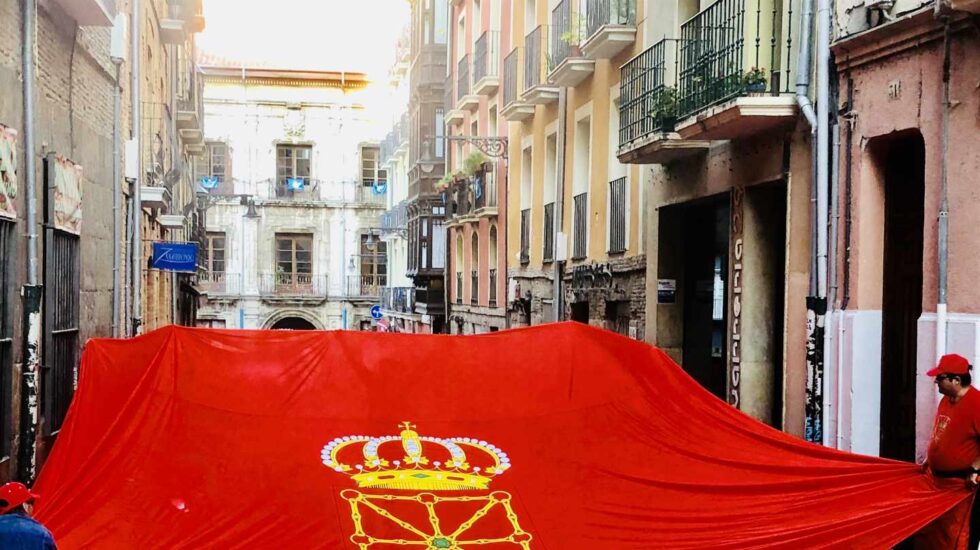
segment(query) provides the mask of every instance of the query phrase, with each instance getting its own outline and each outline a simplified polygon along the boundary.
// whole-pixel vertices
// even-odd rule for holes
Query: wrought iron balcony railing
[[[580,23],[582,17],[581,12],[577,5],[577,0],[561,0],[551,12],[551,46],[548,71],[553,70],[577,50],[584,37],[584,29]],[[576,56],[581,55],[576,52]]]
[[[414,287],[386,287],[382,289],[381,300],[382,309],[393,312],[400,313],[414,313],[415,291]]]
[[[518,67],[520,63],[520,56],[521,50],[515,47],[506,57],[504,61],[503,88],[503,101],[505,106],[514,102],[519,98],[519,93],[524,90],[520,84]]]
[[[544,224],[543,241],[543,261],[550,262],[554,260],[554,214],[555,202],[544,205],[543,220]]]
[[[374,297],[381,296],[383,290],[387,284],[387,275],[352,275],[347,277],[347,296],[360,297]]]
[[[604,25],[627,25],[632,26],[636,24],[636,0],[588,0],[586,14],[586,36],[590,37],[596,34]]]
[[[621,71],[621,103],[620,107],[619,142],[621,147],[658,132],[671,130],[678,115],[678,100],[675,80],[678,69],[678,41],[674,39],[663,39],[625,64]]]
[[[259,296],[274,297],[296,297],[323,298],[327,296],[327,277],[323,275],[314,275],[306,273],[264,273],[259,275]]]
[[[521,264],[525,264],[529,263],[530,231],[530,209],[525,209],[521,211],[520,260]]]
[[[587,253],[587,232],[589,220],[588,219],[587,205],[588,193],[581,193],[573,197],[573,221],[574,225],[573,246],[573,259],[582,259],[586,257]]]
[[[547,84],[547,74],[549,67],[547,60],[549,32],[549,27],[545,25],[540,25],[525,37],[524,82],[524,92],[530,90],[537,86]]]
[[[456,98],[457,102],[470,93],[470,88],[471,84],[470,79],[470,58],[469,54],[466,54],[458,61],[457,66],[456,80],[457,94]]]
[[[609,253],[621,253],[626,251],[626,205],[627,179],[624,177],[612,181],[609,185],[610,208],[609,227]]]
[[[463,291],[463,276],[462,272],[456,272],[455,298],[455,303],[459,305],[463,304],[463,297],[462,299]]]
[[[497,307],[497,269],[491,268],[489,271],[489,301],[488,303],[489,307]]]
[[[499,31],[485,31],[478,39],[474,46],[473,69],[472,79],[473,83],[477,83],[485,77],[492,76],[498,76],[498,66]]]
[[[200,288],[208,293],[209,296],[235,295],[241,294],[241,275],[237,273],[231,273],[212,271],[206,271],[198,274],[197,283]]]
[[[761,85],[758,91],[779,92],[782,80],[786,86],[785,91],[789,91],[789,62],[786,71],[781,70],[781,58],[789,59],[792,40],[791,28],[782,29],[782,2],[778,0],[717,0],[681,26],[679,85],[679,117],[691,116],[709,107],[747,93],[756,85]],[[781,57],[781,42],[786,43],[786,55]]]
[[[471,287],[470,291],[471,301],[471,305],[479,305],[479,272],[476,270],[471,270]]]

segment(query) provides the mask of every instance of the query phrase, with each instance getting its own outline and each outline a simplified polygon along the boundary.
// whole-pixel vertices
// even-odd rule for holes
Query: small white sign
[[[676,302],[676,279],[658,279],[657,288],[657,295],[658,303],[663,304],[672,304]]]

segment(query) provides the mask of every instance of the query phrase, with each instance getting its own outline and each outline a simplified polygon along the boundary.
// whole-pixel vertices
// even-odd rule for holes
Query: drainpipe
[[[567,88],[561,86],[559,90],[558,107],[559,125],[556,142],[557,154],[557,164],[556,173],[557,187],[555,197],[554,233],[551,237],[553,241],[553,250],[556,257],[554,262],[553,299],[553,310],[555,317],[555,322],[561,322],[564,318],[564,305],[562,290],[563,262],[557,259],[560,241],[559,236],[563,228],[563,202],[565,186],[565,156],[567,125]]]
[[[142,164],[141,137],[141,96],[140,92],[141,76],[140,68],[141,50],[140,0],[132,0],[131,27],[131,45],[130,49],[132,53],[131,72],[131,109],[132,123],[131,138],[136,145],[138,169],[136,178],[133,184],[132,201],[132,217],[133,229],[131,266],[132,294],[131,328],[133,337],[139,334],[142,316],[141,305],[142,279],[142,237],[141,233],[142,217],[141,192]]]
[[[112,171],[113,185],[113,254],[112,320],[112,334],[114,338],[120,338],[120,314],[121,292],[119,276],[121,265],[121,256],[119,245],[121,238],[120,217],[122,190],[119,171],[120,155],[121,95],[120,77],[122,58],[113,57],[112,61],[115,67],[115,74],[113,100],[113,142],[112,157],[113,167]]]
[[[37,378],[40,362],[42,289],[38,279],[38,257],[37,212],[34,118],[34,107],[35,23],[37,15],[36,0],[25,0],[23,10],[22,59],[23,67],[24,137],[25,177],[27,210],[26,214],[28,251],[27,282],[22,289],[22,296],[24,301],[23,322],[24,354],[22,360],[22,366],[17,476],[22,482],[29,483],[33,480],[36,472],[36,429],[39,419],[39,400]]]
[[[941,185],[941,202],[938,223],[938,289],[936,335],[936,360],[946,354],[948,325],[947,308],[948,258],[948,222],[949,214],[948,191],[948,159],[950,108],[950,23],[946,17],[944,29],[942,78],[943,77]]]
[[[799,54],[797,72],[796,95],[798,105],[813,131],[817,125],[817,118],[809,96],[811,65],[811,60],[813,5],[814,0],[804,0],[801,27],[801,48]]]

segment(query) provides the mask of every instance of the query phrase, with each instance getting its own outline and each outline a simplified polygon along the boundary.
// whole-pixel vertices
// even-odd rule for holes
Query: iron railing
[[[474,46],[473,70],[472,79],[474,84],[478,83],[482,78],[498,76],[498,65],[499,31],[485,31],[478,39]]]
[[[383,185],[379,184],[378,186],[361,184],[356,186],[355,197],[356,203],[363,206],[374,207],[380,207],[382,208],[386,206],[386,196],[388,191],[387,182],[383,182]]]
[[[80,344],[79,323],[80,315],[80,240],[77,235],[49,228],[47,234],[51,248],[45,253],[45,269],[47,274],[45,278],[45,341],[42,386],[44,390],[45,411],[47,419],[46,433],[50,434],[60,430],[77,386]]]
[[[259,275],[259,296],[276,297],[305,297],[322,298],[327,296],[327,277],[323,275],[314,275],[306,273],[264,273]]]
[[[446,112],[455,109],[456,101],[454,80],[452,75],[448,75],[446,79],[443,98],[443,105]]]
[[[489,278],[488,282],[489,286],[489,299],[488,303],[489,307],[497,307],[497,269],[493,268],[489,270]],[[491,251],[491,253],[495,253],[495,251]]]
[[[578,0],[561,0],[552,11],[551,18],[551,46],[548,71],[553,70],[573,53],[573,48],[577,49],[582,40],[584,30],[581,24],[581,12],[575,9],[574,3]]]
[[[471,305],[478,305],[479,301],[479,272],[476,270],[471,270],[471,287],[470,291],[471,301]]]
[[[468,181],[464,183],[455,185],[453,193],[454,210],[453,215],[456,216],[464,216],[469,214],[472,209],[470,201],[470,184]]]
[[[463,276],[462,272],[458,271],[456,273],[455,300],[456,304],[461,305],[463,302]],[[457,261],[461,261],[461,259],[457,259]]]
[[[623,177],[612,181],[609,185],[610,208],[609,229],[609,253],[621,253],[626,251],[626,203],[627,179]]]
[[[525,37],[524,82],[524,92],[530,90],[547,82],[548,63],[546,61],[548,47],[549,27],[545,25],[540,25]]]
[[[603,26],[610,25],[635,26],[636,22],[636,0],[587,0],[586,36],[591,37],[597,33]]]
[[[13,373],[13,308],[9,299],[15,285],[13,252],[15,222],[0,219],[0,410],[9,411],[11,402],[11,377]],[[0,456],[9,456],[11,443],[9,422],[1,422],[0,427]]]
[[[415,291],[414,287],[386,287],[382,289],[381,298],[381,305],[383,310],[399,313],[414,313]]]
[[[471,85],[470,76],[470,58],[469,54],[466,54],[458,61],[456,78],[457,94],[456,99],[460,100],[465,96],[469,94]]]
[[[270,197],[280,200],[295,201],[318,201],[322,200],[319,182],[311,179],[306,179],[301,189],[291,189],[286,180],[277,181],[272,184],[273,188]]]
[[[677,70],[677,41],[673,39],[664,39],[649,48],[625,64],[621,71],[621,102],[620,107],[619,142],[621,147],[658,132],[672,130],[677,116],[677,90],[673,85]]]
[[[209,271],[198,274],[198,285],[211,296],[230,295],[236,295],[241,293],[241,275],[236,273],[232,273]]]
[[[347,277],[347,296],[370,297],[381,296],[382,291],[387,285],[387,275],[352,275]]]
[[[681,39],[679,83],[679,112],[682,117],[691,116],[709,107],[752,91],[768,91],[776,94],[780,89],[781,81],[786,83],[783,91],[790,92],[789,71],[781,71],[778,50],[782,32],[781,2],[772,2],[772,7],[764,10],[762,0],[718,0],[681,26]],[[751,89],[753,80],[748,78],[751,69],[769,70],[758,90]],[[790,56],[792,37],[790,29],[786,29],[785,35],[787,60]]]
[[[573,247],[573,259],[582,259],[586,257],[587,253],[587,230],[589,221],[588,218],[587,205],[588,193],[582,193],[573,197],[573,220],[574,224]]]
[[[529,264],[530,228],[530,209],[521,210],[520,259],[521,264]]]
[[[543,220],[544,224],[543,243],[543,261],[550,262],[554,260],[554,245],[555,241],[554,230],[554,221],[555,203],[553,202],[544,205]]]
[[[520,49],[516,48],[506,56],[504,62],[503,87],[503,101],[505,107],[518,99],[521,88],[519,80],[518,70],[520,58]]]

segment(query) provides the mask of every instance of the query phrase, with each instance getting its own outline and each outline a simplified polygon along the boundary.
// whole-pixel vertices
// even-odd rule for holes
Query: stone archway
[[[322,323],[316,316],[309,312],[294,310],[277,311],[268,317],[263,326],[264,329],[281,330],[324,330]]]

